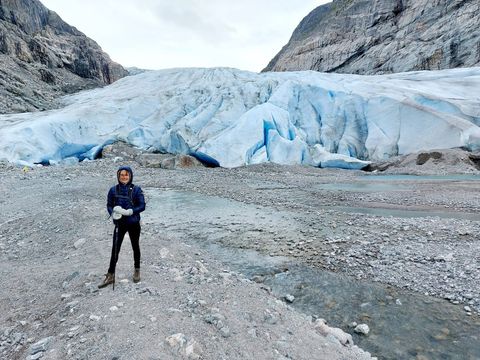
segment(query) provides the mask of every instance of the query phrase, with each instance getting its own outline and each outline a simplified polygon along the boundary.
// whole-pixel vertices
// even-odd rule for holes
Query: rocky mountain
[[[271,61],[263,71],[278,71],[311,70],[330,72],[365,74],[380,74],[419,70],[436,70],[450,68],[480,66],[480,2],[476,0],[336,0],[332,2],[318,7],[305,17],[295,30],[289,42]]]
[[[55,99],[63,95],[86,89],[109,84],[127,75],[127,71],[120,65],[112,61],[98,44],[73,27],[64,22],[56,13],[46,8],[37,0],[0,0],[0,113],[9,113],[41,110],[55,107]]]

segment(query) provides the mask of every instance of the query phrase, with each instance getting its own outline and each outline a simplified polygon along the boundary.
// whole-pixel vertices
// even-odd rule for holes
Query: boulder
[[[173,154],[148,153],[142,153],[137,156],[135,160],[141,165],[145,167],[154,168],[160,168],[163,161],[167,159],[172,158]]]
[[[108,145],[106,145],[102,150],[102,158],[110,159],[114,159],[119,157],[126,161],[131,161],[136,159],[139,155],[143,153],[143,151],[131,145],[121,141]]]
[[[176,156],[169,158],[165,159],[161,162],[161,166],[162,168],[171,170],[176,169],[181,169],[197,167],[203,167],[203,165],[200,161],[193,157],[188,155],[176,155]]]
[[[338,328],[329,327],[324,319],[317,319],[314,324],[314,329],[322,335],[328,338],[333,339],[337,341],[341,344],[345,346],[353,346],[353,340],[351,335]]]
[[[459,174],[464,173],[477,174],[480,169],[480,154],[457,148],[458,149],[441,149],[429,151],[423,151],[406,155],[393,157],[387,160],[370,164],[365,170],[370,171],[378,171],[390,173],[437,175],[446,174]]]

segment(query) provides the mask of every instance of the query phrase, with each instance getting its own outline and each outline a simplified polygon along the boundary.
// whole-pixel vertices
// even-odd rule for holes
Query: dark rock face
[[[327,72],[366,74],[380,74],[419,70],[435,70],[460,67],[480,66],[480,2],[475,0],[335,0],[333,2],[316,8],[298,25],[289,42],[271,61],[263,71],[279,71],[312,70]]]
[[[37,0],[0,0],[0,113],[7,113],[42,110],[56,107],[55,99],[63,95],[77,91],[109,84],[127,75],[127,71],[120,65],[112,61],[95,42],[73,27],[64,22],[57,14],[47,9]]]

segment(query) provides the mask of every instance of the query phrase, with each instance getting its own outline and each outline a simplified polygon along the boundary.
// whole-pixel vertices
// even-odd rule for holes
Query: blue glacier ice
[[[474,68],[368,76],[306,72],[266,73],[259,74],[227,68],[190,68],[150,71],[122,79],[107,87],[83,92],[64,98],[64,107],[58,110],[0,116],[0,159],[19,164],[56,163],[65,159],[94,159],[105,145],[120,140],[146,150],[193,155],[205,162],[224,167],[234,167],[265,162],[359,169],[373,161],[424,150],[463,147],[476,152],[480,147],[480,68]]]

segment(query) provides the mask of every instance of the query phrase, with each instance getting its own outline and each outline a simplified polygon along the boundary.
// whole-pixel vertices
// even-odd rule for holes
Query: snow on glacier
[[[71,161],[95,158],[104,145],[120,140],[149,151],[190,154],[204,161],[225,167],[271,162],[283,164],[302,164],[325,167],[362,168],[372,161],[423,150],[459,147],[475,150],[480,149],[480,68],[475,68],[369,76],[320,73],[316,72],[254,73],[226,68],[192,69],[150,71],[124,78],[109,86],[79,93],[64,99],[65,107],[51,111],[0,116],[0,159],[20,164],[54,163],[67,159]]]

